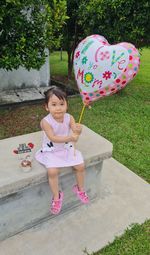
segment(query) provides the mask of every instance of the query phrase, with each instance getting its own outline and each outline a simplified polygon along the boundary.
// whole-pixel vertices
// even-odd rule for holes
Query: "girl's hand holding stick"
[[[79,138],[80,133],[81,135],[82,129],[82,125],[80,123],[76,123],[75,126],[74,131],[74,135],[78,137]],[[74,156],[76,156],[75,147],[75,141],[74,144]],[[78,139],[77,138],[77,140],[78,140]]]
[[[83,106],[79,117],[79,121],[80,122],[76,123],[75,130],[75,134],[76,132],[79,136],[81,134],[82,130],[82,125],[80,124],[82,119],[85,108],[85,107],[89,107],[87,108],[91,109],[91,106],[89,105],[83,104]],[[74,157],[75,155],[75,142],[74,144]]]

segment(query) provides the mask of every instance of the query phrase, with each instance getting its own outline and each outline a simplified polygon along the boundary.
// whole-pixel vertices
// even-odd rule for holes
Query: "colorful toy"
[[[32,166],[32,162],[31,164],[32,161],[31,152],[34,147],[34,144],[30,142],[31,143],[25,144],[27,143],[19,144],[18,148],[13,150],[14,153],[17,154],[18,154],[20,162],[20,165],[23,171],[26,172],[30,171]]]

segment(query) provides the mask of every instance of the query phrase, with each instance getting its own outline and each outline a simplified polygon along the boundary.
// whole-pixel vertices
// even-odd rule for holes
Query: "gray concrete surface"
[[[112,158],[104,161],[103,169],[101,174],[100,189],[101,195],[99,200],[87,206],[82,206],[70,212],[63,213],[56,217],[44,223],[37,225],[37,226],[10,238],[0,243],[0,255],[26,255],[28,254],[33,255],[84,255],[84,250],[90,253],[98,250],[114,240],[115,236],[121,235],[128,226],[133,223],[143,223],[146,219],[150,218],[150,185],[131,171]]]
[[[3,89],[0,88],[0,108],[12,107],[15,105],[33,103],[41,101],[44,101],[44,97],[43,95],[44,91],[48,90],[50,86],[43,86],[39,87],[35,87],[21,88]],[[54,84],[57,84],[57,86],[61,86],[62,88],[67,90],[68,96],[72,96],[77,95],[77,92],[70,87],[71,88],[67,87],[67,89],[62,83],[54,81]],[[51,86],[53,85],[52,83]]]
[[[42,86],[44,87],[39,87],[21,88],[5,89],[0,89],[0,105],[1,109],[2,107],[4,108],[10,106],[8,107],[12,107],[15,105],[33,103],[41,101],[44,101],[44,98],[43,93],[51,87],[48,86]],[[68,96],[72,96],[77,94],[77,92],[70,88],[68,86],[67,89]],[[64,90],[65,89],[64,85],[58,82],[60,87],[60,84]]]
[[[21,189],[37,184],[41,181],[41,182],[45,181],[47,177],[45,168],[41,165],[35,160],[33,160],[33,166],[32,171],[27,173],[23,173],[20,168],[20,163],[18,157],[18,155],[13,153],[13,150],[17,148],[19,144],[32,142],[34,145],[32,152],[33,158],[36,151],[41,147],[42,137],[42,132],[41,131],[37,132],[1,140],[0,141],[0,153],[1,151],[0,160],[0,167],[1,165],[0,174],[0,198],[5,197],[5,196],[18,191]],[[83,131],[78,142],[77,141],[76,148],[81,150],[84,158],[86,167],[97,163],[111,157],[112,153],[112,144],[107,140],[85,126],[83,124]],[[65,174],[68,170],[70,173],[70,169],[68,168],[61,174]]]
[[[2,89],[0,89],[0,106],[4,106],[8,104],[11,106],[13,106],[13,104],[21,103],[30,101],[41,100],[43,99],[44,100],[43,92],[49,88],[47,87],[29,87],[31,88],[17,89],[18,88],[6,90]]]
[[[0,162],[1,166],[0,175],[0,229],[1,227],[0,236],[0,240],[7,238],[21,231],[31,227],[46,219],[55,217],[49,213],[49,205],[51,198],[51,194],[47,179],[47,173],[45,168],[33,159],[33,166],[31,172],[24,173],[20,167],[20,162],[17,154],[13,154],[13,150],[17,148],[19,144],[23,143],[27,144],[32,141],[35,145],[33,153],[39,149],[42,139],[42,132],[36,132],[34,133],[2,140],[0,142],[0,147],[1,155]],[[101,172],[104,159],[110,158],[112,154],[112,144],[108,141],[91,130],[84,126],[83,127],[83,131],[79,141],[76,145],[77,148],[82,151],[85,160],[86,168],[86,186],[91,201],[94,200],[100,196],[99,188],[100,188],[99,184],[101,176]],[[73,185],[76,183],[74,174],[72,172],[72,168],[61,169],[59,181],[60,187],[64,192],[65,198],[62,211],[74,210],[74,209],[81,204],[71,190]]]

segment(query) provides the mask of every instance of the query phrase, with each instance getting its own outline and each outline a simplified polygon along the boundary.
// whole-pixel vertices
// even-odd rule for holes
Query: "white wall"
[[[3,69],[0,69],[0,89],[8,89],[19,88],[34,87],[47,86],[49,85],[50,75],[49,56],[48,50],[46,50],[47,56],[45,64],[43,65],[39,71],[34,69],[32,69],[29,71],[28,72],[25,68],[21,67],[19,69],[11,71],[7,71]]]

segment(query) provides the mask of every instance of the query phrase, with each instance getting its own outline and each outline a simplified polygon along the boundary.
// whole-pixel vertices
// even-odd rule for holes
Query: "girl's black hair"
[[[49,101],[49,99],[53,96],[51,95],[55,95],[57,97],[61,100],[66,100],[67,102],[67,94],[62,90],[56,86],[52,86],[51,88],[44,92],[45,98],[45,104],[47,105]]]

